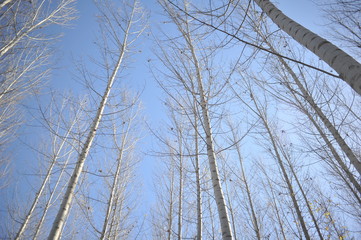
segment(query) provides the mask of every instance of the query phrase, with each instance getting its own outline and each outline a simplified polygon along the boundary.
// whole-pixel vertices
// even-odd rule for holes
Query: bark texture
[[[333,68],[345,82],[349,84],[358,94],[361,94],[361,64],[349,55],[328,41],[302,26],[285,15],[268,0],[254,0],[259,7],[268,15],[275,24],[302,45],[311,51]]]

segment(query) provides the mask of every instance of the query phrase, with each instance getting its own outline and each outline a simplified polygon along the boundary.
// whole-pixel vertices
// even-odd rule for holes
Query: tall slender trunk
[[[275,140],[275,137],[270,129],[266,119],[253,96],[253,94],[251,94],[252,100],[254,103],[258,113],[258,115],[261,119],[269,137],[275,154],[277,162],[281,170],[284,179],[287,185],[288,191],[289,191],[289,195],[291,199],[299,221],[304,235],[307,240],[311,239],[308,232],[308,229],[305,222],[296,198],[295,192],[292,185],[284,165]]]
[[[57,162],[57,161],[62,150],[67,141],[67,139],[73,127],[76,122],[74,120],[63,138],[62,142],[61,142],[59,147],[55,151],[51,160],[51,163],[49,167],[41,185],[37,193],[36,193],[34,201],[33,201],[29,210],[25,217],[25,218],[15,238],[15,240],[16,240],[20,239],[25,230],[32,215],[37,205],[50,178],[54,167]],[[55,139],[52,140],[55,141]]]
[[[196,239],[194,240],[202,240],[202,231],[203,225],[202,220],[203,222],[202,215],[202,197],[200,173],[199,152],[199,146],[198,141],[199,141],[198,137],[199,133],[198,125],[199,121],[197,109],[197,100],[194,94],[192,94],[193,98],[193,112],[194,122],[193,126],[194,132],[194,145],[195,167],[196,180],[197,208],[197,232]],[[193,92],[197,91],[196,90],[193,82],[191,82],[191,87]]]
[[[182,142],[182,136],[181,129],[177,129],[179,136],[178,144],[179,146],[179,187],[178,206],[178,240],[182,240],[182,229],[183,209],[183,165],[183,161]]]
[[[171,174],[170,191],[170,196],[168,214],[167,219],[168,217],[167,225],[168,223],[167,230],[167,240],[171,240],[172,238],[173,227],[172,229],[173,221],[173,200],[174,182],[174,172],[175,164],[173,158],[171,160],[171,170],[170,168]]]
[[[13,1],[15,0],[4,0],[0,5],[0,10],[2,8]]]
[[[61,181],[62,177],[64,174],[66,170],[66,166],[68,166],[69,161],[71,157],[71,155],[69,155],[64,163],[60,173],[59,174],[53,188],[54,189],[50,195],[48,200],[43,210],[42,216],[41,217],[37,225],[35,234],[34,235],[33,239],[38,239],[38,237],[40,233],[40,231],[45,220],[45,218],[49,209],[52,204],[52,199],[56,198],[55,192]],[[61,193],[64,188],[62,188],[59,192]]]
[[[194,123],[195,133],[194,139],[195,143],[195,166],[196,178],[197,198],[197,236],[196,240],[202,240],[202,198],[201,194],[202,194],[201,190],[200,173],[199,155],[198,142],[198,121],[196,113],[194,114],[195,118],[195,125]]]
[[[245,174],[243,162],[243,158],[242,158],[240,146],[239,142],[236,138],[236,134],[233,127],[231,127],[232,137],[233,137],[233,141],[235,144],[236,149],[238,157],[238,159],[240,163],[241,174],[241,178],[244,183],[246,190],[246,194],[248,203],[251,210],[252,223],[257,239],[259,240],[261,239],[261,235],[259,225],[255,211],[252,197],[250,189],[247,178]]]
[[[316,102],[301,82],[295,73],[285,60],[280,57],[279,56],[279,60],[286,70],[291,76],[293,80],[297,86],[300,90],[304,99],[308,102],[311,107],[320,118],[321,120],[332,135],[342,150],[346,155],[349,159],[351,163],[355,168],[361,176],[361,163],[356,156],[352,150],[344,140],[336,128],[329,120],[318,106]],[[358,183],[349,169],[339,155],[336,150],[326,136],[324,132],[314,119],[314,117],[303,107],[302,107],[303,111],[316,128],[334,156],[336,160],[350,180],[359,192],[361,194],[361,187],[359,183]],[[297,96],[288,82],[285,82],[284,86],[285,85],[290,91],[293,96],[299,104],[300,106],[304,106],[300,101]],[[259,32],[261,34],[264,41],[270,48],[274,53],[276,50],[270,42]]]
[[[281,233],[284,240],[288,239],[286,237],[286,236],[283,222],[279,212],[281,212],[280,211],[277,204],[276,200],[277,198],[272,185],[273,184],[270,180],[265,170],[265,169],[262,168],[262,171],[265,173],[268,185],[271,192],[272,198],[273,206],[275,209],[276,216],[278,224],[280,228]],[[267,187],[264,185],[265,188],[269,188]]]
[[[268,0],[253,0],[272,20],[279,27],[303,46],[311,51],[328,64],[339,74],[340,78],[350,85],[357,93],[361,94],[361,64],[346,53],[318,35],[305,28],[285,15]]]
[[[283,148],[282,145],[283,144],[279,144],[282,154],[288,163],[289,169],[290,167],[291,172],[295,179],[298,187],[300,191],[308,210],[309,214],[310,215],[316,229],[318,235],[321,240],[323,240],[324,239],[321,232],[320,227],[316,218],[310,205],[310,202],[306,194],[300,181],[299,180],[297,175],[287,153],[285,153]]]
[[[214,149],[212,130],[209,117],[207,100],[206,99],[202,81],[201,70],[196,53],[190,34],[189,29],[187,29],[187,32],[182,31],[184,37],[191,52],[192,56],[193,63],[196,70],[196,76],[199,93],[201,112],[202,112],[203,124],[206,136],[207,154],[209,162],[211,174],[212,183],[217,206],[218,210],[219,219],[221,226],[222,236],[223,240],[229,240],[233,239],[231,227],[229,218],[220,180],[219,177],[219,173],[215,154]]]
[[[301,91],[305,100],[307,101],[314,110],[326,127],[330,132],[342,150],[346,155],[349,159],[351,164],[353,165],[360,175],[361,177],[361,163],[357,158],[355,154],[345,141],[339,132],[336,128],[329,120],[318,106],[311,95],[309,93],[304,87],[296,75],[289,66],[282,58],[281,61],[283,65],[284,65],[286,69],[291,75],[297,85]]]
[[[123,157],[125,149],[125,145],[126,143],[129,130],[131,123],[130,121],[127,126],[127,128],[122,137],[121,145],[118,153],[117,164],[116,172],[114,173],[114,177],[107,205],[107,209],[106,214],[104,220],[100,238],[101,240],[105,239],[105,235],[106,237],[108,223],[110,219],[112,210],[114,211],[116,210],[113,205],[114,201],[115,201],[116,189],[117,188],[121,170],[123,165]],[[116,134],[114,134],[114,139],[116,136]]]
[[[123,42],[121,46],[120,53],[117,60],[116,64],[108,81],[107,86],[104,92],[95,117],[92,124],[84,145],[79,156],[74,170],[72,174],[65,194],[59,210],[57,215],[55,219],[50,233],[48,237],[49,240],[56,240],[60,238],[63,227],[71,206],[72,200],[74,196],[74,192],[77,185],[84,166],[85,161],[87,157],[101,120],[102,116],[104,110],[112,87],[124,57],[124,55],[127,49],[128,40],[128,36],[132,21],[130,20],[127,24],[124,34]],[[132,19],[134,15],[135,7],[135,0],[134,5],[132,11],[130,19]]]

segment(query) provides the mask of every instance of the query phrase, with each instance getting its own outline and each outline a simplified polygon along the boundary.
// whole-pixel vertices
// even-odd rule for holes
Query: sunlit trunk
[[[340,78],[349,84],[357,93],[361,94],[361,64],[359,63],[345,52],[335,46],[331,43],[302,26],[285,15],[268,0],[254,0],[257,4],[272,20],[276,24],[284,31],[302,45],[311,51],[328,64],[339,74]]]

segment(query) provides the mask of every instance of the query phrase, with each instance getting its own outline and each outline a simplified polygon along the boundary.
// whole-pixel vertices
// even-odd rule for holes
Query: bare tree
[[[114,44],[114,50],[109,49],[109,43],[104,42],[105,56],[107,56],[109,62],[105,62],[106,70],[110,72],[108,76],[106,88],[101,96],[101,100],[95,115],[84,144],[80,153],[74,170],[72,174],[65,194],[49,235],[48,239],[59,239],[64,226],[65,221],[69,213],[71,203],[74,197],[74,193],[79,181],[79,178],[83,170],[85,161],[93,142],[104,112],[108,99],[111,90],[117,77],[123,66],[123,62],[126,54],[129,51],[130,47],[142,32],[145,26],[137,26],[137,24],[142,24],[143,14],[138,2],[134,0],[124,6],[123,12],[120,12],[111,2],[107,1],[99,3],[99,8],[103,22],[103,32],[105,38],[108,37],[110,42]],[[114,61],[111,59],[117,59]]]
[[[136,164],[135,157],[133,153],[135,149],[138,139],[134,130],[137,129],[137,121],[139,117],[140,106],[137,102],[139,98],[129,99],[126,95],[122,100],[123,104],[129,101],[129,105],[124,112],[120,111],[120,114],[113,114],[113,139],[116,151],[117,151],[115,164],[115,170],[111,169],[109,171],[112,176],[109,186],[109,195],[106,202],[106,209],[102,227],[100,239],[119,239],[120,237],[123,239],[128,238],[134,229],[134,225],[126,226],[126,222],[130,222],[130,211],[132,210],[132,206],[127,204],[127,199],[130,198],[129,194],[130,190],[128,189],[132,179],[133,170]],[[120,125],[118,130],[117,125]],[[101,170],[102,173],[105,170]]]
[[[66,25],[76,17],[76,12],[73,0],[47,1],[38,1],[4,0],[0,5],[0,20],[1,24],[0,33],[0,153],[3,154],[8,143],[15,139],[17,127],[21,125],[23,120],[21,111],[19,105],[28,95],[36,93],[35,87],[40,86],[49,75],[50,70],[49,63],[51,53],[49,46],[54,42],[55,36],[50,36],[46,33],[44,28],[51,25]],[[10,155],[1,155],[0,168],[2,173],[8,172]]]
[[[350,53],[354,53],[356,57],[361,57],[361,27],[360,23],[361,13],[361,0],[334,0],[321,3],[315,2],[324,11],[324,15],[327,20],[327,24],[328,34],[334,39],[339,41],[345,48],[350,49]]]
[[[40,37],[36,31],[50,25],[50,24],[65,25],[70,21],[74,19],[74,12],[75,14],[74,4],[75,0],[60,0],[59,3],[52,7],[50,2],[44,0],[25,2],[18,0],[14,0],[12,1],[4,1],[2,5],[9,4],[6,8],[1,8],[0,10],[2,14],[0,18],[7,21],[6,27],[1,29],[2,30],[1,34],[0,57],[1,58],[8,53],[12,50],[23,41],[43,41],[44,39]],[[21,24],[15,26],[12,24]]]
[[[231,131],[230,142],[231,140],[232,144],[235,148],[239,162],[240,168],[240,175],[239,177],[241,182],[240,184],[244,185],[245,195],[247,200],[246,200],[250,210],[251,214],[252,226],[255,233],[257,239],[260,240],[262,235],[260,226],[258,218],[259,218],[256,214],[254,199],[252,195],[251,188],[249,184],[249,181],[246,175],[245,170],[244,163],[244,159],[241,153],[241,141],[247,134],[247,133],[243,136],[240,137],[236,128],[230,121],[228,124]]]
[[[204,132],[205,134],[203,138],[207,146],[207,154],[209,162],[210,172],[211,172],[214,194],[216,200],[223,239],[232,239],[232,232],[229,218],[219,175],[216,157],[214,141],[212,132],[211,121],[209,115],[209,106],[207,96],[207,92],[204,88],[201,63],[200,64],[198,54],[196,48],[196,42],[193,38],[188,17],[181,18],[180,14],[175,11],[167,2],[162,2],[162,6],[167,12],[173,23],[177,26],[182,38],[185,42],[185,50],[182,54],[186,54],[190,61],[190,65],[194,70],[185,76],[180,75],[181,70],[176,69],[175,66],[169,66],[170,70],[183,86],[199,104]],[[196,86],[197,92],[192,92],[189,82],[192,82]],[[167,62],[170,57],[164,56],[163,62]],[[186,2],[184,6],[188,6]]]
[[[249,90],[251,100],[254,104],[255,108],[253,111],[260,119],[271,144],[271,153],[275,159],[280,169],[280,171],[286,184],[288,192],[288,196],[291,198],[294,209],[296,212],[297,219],[301,225],[302,231],[306,239],[311,239],[305,219],[301,211],[299,203],[296,197],[296,193],[293,186],[289,175],[287,172],[286,167],[278,146],[277,145],[277,138],[273,132],[270,125],[267,115],[267,108],[265,105],[261,105],[259,102],[249,84],[248,86],[248,92]]]
[[[70,114],[66,113],[68,107],[71,106],[69,98],[64,98],[59,108],[57,105],[53,97],[53,100],[49,107],[39,107],[42,118],[43,125],[49,132],[52,143],[51,148],[51,153],[45,153],[41,154],[46,158],[46,162],[49,162],[46,172],[39,189],[35,194],[35,197],[29,209],[26,214],[16,235],[15,239],[22,239],[25,231],[27,229],[30,221],[34,216],[35,211],[40,205],[39,201],[44,197],[46,189],[49,184],[50,179],[54,174],[56,166],[61,164],[61,159],[69,159],[74,151],[73,142],[77,140],[74,137],[75,126],[79,124],[80,119],[83,108],[79,106],[82,106],[82,103],[78,104],[78,109],[72,109],[75,114]],[[54,190],[43,208],[43,214],[35,230],[35,238],[41,227],[42,223],[52,199],[52,195],[56,192]],[[65,115],[73,116],[72,119],[64,119]],[[67,166],[66,160],[63,165],[62,170]],[[58,182],[62,175],[59,173],[57,182]],[[70,121],[68,125],[66,121]],[[58,186],[56,182],[55,186]]]

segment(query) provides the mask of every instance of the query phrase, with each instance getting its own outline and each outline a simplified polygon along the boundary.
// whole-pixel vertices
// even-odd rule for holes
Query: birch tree
[[[0,35],[0,151],[2,155],[0,162],[0,169],[1,173],[0,177],[4,178],[11,167],[9,155],[4,153],[8,144],[16,138],[16,129],[23,123],[21,107],[19,106],[26,97],[37,92],[36,87],[42,86],[45,81],[49,76],[50,71],[49,62],[51,54],[49,47],[53,41],[54,36],[49,36],[42,28],[52,25],[67,25],[76,17],[76,13],[73,0],[56,1],[51,4],[45,1],[33,1],[5,0],[0,5],[0,20],[1,24]]]
[[[295,210],[297,214],[298,221],[300,222],[302,229],[304,235],[306,239],[310,239],[310,237],[307,226],[299,206],[298,200],[297,202],[295,191],[291,183],[290,178],[287,172],[280,153],[276,143],[275,138],[269,126],[267,118],[264,114],[265,114],[258,105],[257,100],[254,99],[252,91],[251,94],[251,98],[253,101],[255,105],[255,107],[263,123],[272,144],[273,149],[275,156],[280,168],[288,189],[290,198],[292,199],[292,202]]]
[[[189,21],[186,16],[182,20],[179,13],[175,12],[167,2],[162,2],[162,6],[166,11],[172,21],[177,27],[185,43],[185,47],[187,56],[191,64],[190,66],[195,70],[189,75],[184,77],[180,75],[180,71],[174,67],[170,67],[170,71],[179,79],[186,90],[192,89],[189,85],[189,80],[194,81],[194,85],[197,86],[197,93],[191,93],[193,97],[198,100],[201,111],[202,121],[205,134],[203,138],[207,146],[207,153],[212,180],[215,199],[217,204],[219,220],[221,225],[222,237],[224,239],[232,239],[232,233],[229,218],[219,175],[215,151],[214,140],[212,132],[211,121],[209,115],[208,103],[206,90],[204,88],[202,73],[202,68],[196,49],[196,44],[191,32]],[[190,77],[192,79],[186,79]]]
[[[142,24],[143,13],[137,1],[132,1],[128,4],[124,4],[123,12],[111,2],[107,1],[99,3],[99,10],[101,14],[102,26],[104,39],[109,38],[109,42],[104,42],[103,48],[104,52],[106,70],[109,71],[107,77],[107,84],[98,106],[98,108],[94,117],[84,144],[79,154],[77,162],[72,174],[65,194],[49,235],[48,239],[59,239],[64,226],[65,221],[69,213],[71,203],[74,197],[74,193],[79,181],[80,176],[83,170],[86,159],[93,142],[100,123],[112,88],[115,82],[119,77],[119,73],[124,66],[124,59],[129,51],[131,46],[141,33],[142,33],[144,26],[138,26]]]
[[[334,69],[344,81],[352,87],[357,93],[361,94],[361,64],[354,59],[349,55],[326,40],[302,26],[285,15],[273,4],[268,0],[255,0],[255,2],[272,20],[278,26],[303,46],[310,50]]]
[[[118,111],[114,110],[113,112],[118,113],[113,115],[113,138],[116,155],[116,159],[115,164],[110,164],[112,167],[107,172],[107,175],[111,175],[111,179],[107,180],[108,184],[102,183],[109,186],[109,192],[106,201],[105,215],[100,232],[100,239],[121,239],[131,238],[131,233],[134,232],[136,223],[131,221],[131,211],[135,208],[134,200],[134,196],[131,196],[132,192],[131,188],[135,190],[137,189],[131,184],[134,179],[134,169],[137,163],[135,151],[136,145],[139,139],[137,129],[139,132],[139,118],[141,107],[138,102],[138,97],[133,98],[126,93],[125,92],[121,100],[123,104],[127,103],[125,109]],[[100,172],[104,172],[107,170],[104,169]],[[102,168],[105,168],[103,164]]]
[[[252,193],[250,183],[248,177],[247,177],[245,168],[244,163],[244,157],[242,156],[241,149],[241,141],[247,134],[247,133],[240,137],[236,128],[231,122],[228,122],[229,127],[231,132],[230,140],[236,151],[236,156],[238,159],[240,168],[240,172],[239,176],[240,180],[240,184],[243,185],[242,191],[245,196],[247,204],[249,208],[251,221],[254,232],[255,235],[258,240],[260,240],[262,235],[259,220],[259,216],[257,216],[256,211],[254,196],[252,196]]]
[[[82,113],[84,103],[81,102],[77,104],[78,109],[66,109],[70,106],[72,106],[70,98],[64,97],[63,101],[58,107],[54,96],[50,105],[44,108],[40,106],[39,109],[42,119],[40,120],[49,133],[51,141],[51,146],[50,153],[45,152],[41,154],[45,160],[45,162],[49,162],[45,175],[39,188],[35,195],[34,199],[21,222],[20,228],[16,234],[15,239],[24,239],[24,234],[27,229],[29,229],[30,221],[35,221],[34,238],[37,238],[50,205],[54,204],[52,201],[56,193],[56,189],[60,180],[63,176],[63,172],[67,165],[68,159],[73,156],[75,141],[74,134],[79,124]],[[46,189],[53,185],[52,190],[44,206],[39,202],[46,197]],[[59,171],[56,167],[63,164],[59,174],[55,174],[55,172]],[[34,216],[39,214],[41,215],[40,219],[37,221]],[[70,119],[65,119],[65,115],[71,116]],[[74,111],[74,113],[66,113],[66,111]],[[42,213],[38,213],[38,209],[42,209]]]

